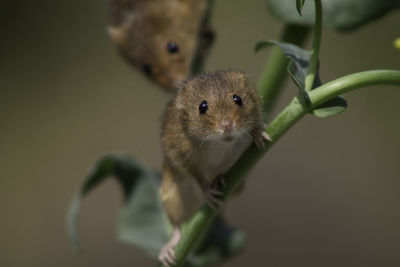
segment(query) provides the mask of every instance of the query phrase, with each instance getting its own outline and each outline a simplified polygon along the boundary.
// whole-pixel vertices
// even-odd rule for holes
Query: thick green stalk
[[[273,141],[267,143],[264,149],[260,150],[253,144],[240,158],[226,175],[227,179],[227,183],[223,198],[224,202],[234,190],[242,183],[245,176],[259,159],[297,122],[308,112],[326,101],[346,92],[356,89],[374,85],[391,85],[400,86],[400,71],[388,70],[374,70],[348,75],[325,84],[313,90],[309,93],[311,104],[310,109],[302,106],[296,96],[285,108],[267,127],[267,132]],[[182,237],[175,250],[177,262],[176,266],[182,266],[184,260],[195,242],[202,232],[220,209],[213,210],[208,205],[204,205],[200,211],[183,227]]]
[[[400,71],[394,70],[374,70],[370,71],[366,71],[348,75],[342,77],[335,80],[322,85],[308,93],[312,104],[312,109],[331,99],[336,96],[337,96],[358,88],[376,85],[387,85],[400,86]]]
[[[311,50],[309,66],[308,65],[307,74],[305,80],[305,91],[307,92],[311,91],[312,88],[314,83],[318,62],[320,46],[322,31],[322,7],[321,0],[315,0],[315,26],[313,40],[312,50]]]
[[[261,74],[257,84],[257,90],[262,98],[264,103],[264,112],[269,113],[273,107],[273,104],[277,102],[276,100],[287,77],[287,66],[290,60],[282,54],[280,48],[274,46],[271,51],[266,64]],[[302,46],[307,38],[310,31],[310,27],[306,26],[291,24],[287,24],[284,28],[280,41],[291,43]]]

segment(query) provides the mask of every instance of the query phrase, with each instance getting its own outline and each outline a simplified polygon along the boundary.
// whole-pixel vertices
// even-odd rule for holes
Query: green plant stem
[[[335,80],[322,85],[319,87],[311,91],[309,95],[312,103],[312,109],[331,99],[337,96],[358,88],[376,85],[387,85],[400,86],[400,71],[394,70],[374,70],[372,71],[366,71],[348,75],[342,77]]]
[[[250,146],[249,148],[240,158],[226,175],[226,186],[224,193],[223,200],[225,201],[234,190],[242,183],[245,176],[263,155],[297,122],[306,114],[311,110],[324,102],[349,91],[369,86],[378,85],[391,85],[400,86],[400,71],[388,70],[374,70],[348,75],[325,84],[313,90],[309,93],[311,104],[309,109],[300,104],[296,96],[272,122],[267,126],[267,132],[273,141],[267,143],[265,148],[260,150],[254,145]],[[212,210],[208,205],[204,205],[183,228],[181,239],[176,247],[175,251],[177,262],[176,266],[182,266],[184,260],[197,239],[219,210],[219,209]]]
[[[280,48],[274,46],[271,51],[266,64],[261,74],[257,84],[257,89],[264,102],[263,108],[265,113],[269,113],[273,107],[273,104],[277,102],[276,100],[288,75],[287,70],[287,66],[289,62],[289,59],[283,55]],[[291,43],[302,46],[309,34],[311,28],[309,26],[305,26],[292,24],[287,24],[284,28],[280,41]]]
[[[307,74],[305,80],[305,91],[307,92],[311,91],[312,88],[314,83],[318,62],[320,46],[322,31],[322,7],[321,0],[315,0],[315,25],[312,48],[310,56],[310,61],[309,66],[307,70]]]

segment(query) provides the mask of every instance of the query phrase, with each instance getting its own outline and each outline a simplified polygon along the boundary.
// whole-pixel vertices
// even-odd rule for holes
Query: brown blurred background
[[[118,151],[129,152],[159,169],[161,162],[159,135],[159,117],[169,96],[133,70],[119,58],[104,30],[108,22],[105,0],[55,1],[48,0],[28,1],[2,1],[0,11],[1,28],[0,57],[0,154],[1,169],[0,192],[0,266],[10,267],[31,266],[156,266],[142,251],[116,240],[116,217],[122,198],[118,186],[110,179],[90,195],[83,204],[80,228],[83,254],[74,253],[67,238],[65,228],[65,214],[72,195],[81,183],[89,166],[102,154]],[[317,119],[309,115],[293,128],[259,163],[249,177],[245,193],[228,203],[226,213],[231,223],[244,229],[248,235],[247,247],[243,253],[222,266],[400,266],[400,138],[400,124],[398,106],[400,88],[380,86],[361,90],[346,95],[350,107],[344,114],[330,119]],[[218,36],[206,65],[206,70],[237,68],[246,71],[255,82],[268,55],[268,50],[254,55],[253,46],[258,40],[277,39],[282,25],[268,14],[263,1],[218,0],[212,21]],[[321,75],[324,82],[349,73],[371,69],[400,68],[400,52],[393,48],[392,41],[400,35],[400,12],[394,13],[351,34],[342,34],[329,30],[324,30],[321,57]],[[289,81],[277,108],[282,108],[297,91]]]

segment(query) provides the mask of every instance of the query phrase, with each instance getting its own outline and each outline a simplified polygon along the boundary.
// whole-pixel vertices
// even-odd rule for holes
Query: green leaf
[[[85,181],[80,191],[74,198],[68,214],[68,222],[69,236],[75,248],[79,248],[78,235],[76,229],[81,199],[90,192],[104,180],[112,175],[117,179],[121,186],[125,197],[125,202],[120,212],[119,219],[119,238],[134,244],[153,256],[157,255],[162,246],[168,241],[169,233],[169,222],[162,208],[159,198],[158,191],[160,180],[160,175],[155,171],[149,168],[132,157],[128,155],[108,155],[99,159],[87,176]]]
[[[313,108],[312,114],[316,116],[321,118],[325,118],[337,115],[345,111],[347,107],[347,103],[345,99],[343,97],[339,96],[328,101],[314,109]]]
[[[305,0],[296,0],[296,8],[299,15],[302,16],[302,9],[304,5]]]
[[[168,241],[172,227],[162,207],[159,190],[161,175],[129,155],[106,155],[97,161],[87,175],[79,193],[75,195],[69,209],[67,218],[69,236],[75,248],[79,249],[77,226],[81,199],[109,177],[114,177],[120,184],[123,192],[125,201],[119,212],[118,219],[118,239],[140,248],[156,260],[159,252]],[[237,253],[243,248],[245,239],[243,232],[230,226],[224,220],[220,214],[211,224],[203,239],[187,260],[185,266],[196,267],[219,263]]]
[[[383,16],[390,11],[400,7],[400,0],[327,0],[322,0],[324,15],[324,25],[328,27],[333,28],[340,31],[353,30],[365,24],[370,21]],[[314,5],[314,1],[308,1],[303,7],[301,11],[302,17],[298,16],[298,10],[299,0],[296,1],[296,7],[292,1],[270,0],[266,0],[268,9],[272,14],[285,23],[307,25],[314,26],[314,14],[315,10]]]
[[[68,234],[73,246],[76,250],[80,249],[77,230],[77,222],[79,214],[81,198],[86,194],[94,187],[101,182],[110,174],[114,167],[113,165],[114,163],[113,159],[109,156],[105,156],[95,164],[89,172],[85,181],[78,193],[74,196],[69,209],[67,216],[67,224]]]
[[[298,96],[303,105],[309,107],[311,103],[310,103],[307,92],[305,92],[304,87],[305,83],[305,79],[307,72],[307,68],[309,64],[310,52],[299,47],[295,45],[287,43],[275,41],[269,41],[265,42],[260,42],[255,46],[259,50],[269,45],[277,45],[282,51],[285,56],[290,59],[287,69],[292,79],[300,90]],[[315,81],[319,82],[319,76],[317,72]],[[313,85],[317,86],[320,84],[315,84]]]
[[[307,68],[309,64],[310,55],[310,51],[301,48],[295,45],[289,43],[281,42],[271,40],[269,41],[262,41],[256,44],[255,50],[256,52],[266,47],[271,45],[275,45],[279,47],[285,56],[290,59],[289,64],[287,68],[290,75],[299,89],[304,89],[304,83],[307,72]],[[314,82],[313,88],[320,85],[319,75],[317,70],[316,78]]]
[[[171,226],[162,206],[159,191],[161,177],[159,173],[141,164],[134,166],[135,162],[131,160],[129,165],[123,166],[122,164],[116,171],[116,176],[119,181],[124,181],[123,186],[126,199],[125,203],[120,210],[118,217],[118,238],[122,241],[143,249],[147,253],[153,258],[157,258],[159,252],[166,242],[168,242],[171,230]],[[135,184],[129,189],[126,185]]]
[[[299,89],[298,96],[299,101],[306,107],[310,107],[311,103],[308,94],[304,89],[307,72],[311,55],[310,51],[304,49],[292,44],[275,41],[263,41],[256,44],[255,50],[258,51],[261,49],[273,44],[278,46],[286,57],[291,59],[287,68],[291,77]],[[346,109],[347,105],[346,100],[340,97],[337,97],[321,105],[316,109],[311,112],[316,116],[323,118],[333,116],[342,113]],[[319,68],[317,64],[315,79],[313,83],[312,90],[321,85],[319,74]]]

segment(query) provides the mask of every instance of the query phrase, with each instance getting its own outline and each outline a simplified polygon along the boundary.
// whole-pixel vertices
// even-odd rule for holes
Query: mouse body
[[[108,33],[123,57],[132,65],[141,71],[148,77],[166,89],[173,90],[178,83],[191,76],[194,69],[194,62],[198,63],[200,58],[204,58],[213,40],[214,35],[208,24],[206,17],[208,10],[208,0],[108,0],[108,4],[111,21],[111,25],[108,29]]]
[[[174,254],[173,249],[180,238],[180,225],[191,217],[206,201],[212,208],[222,203],[217,197],[222,194],[218,185],[224,183],[223,179],[224,175],[250,145],[254,140],[257,145],[262,147],[264,143],[264,126],[262,120],[262,109],[259,95],[243,73],[238,71],[216,71],[218,72],[205,73],[186,81],[181,84],[167,106],[162,119],[161,141],[164,155],[163,175],[160,190],[163,206],[174,228],[171,239],[160,252],[160,261],[167,266],[174,261]]]

